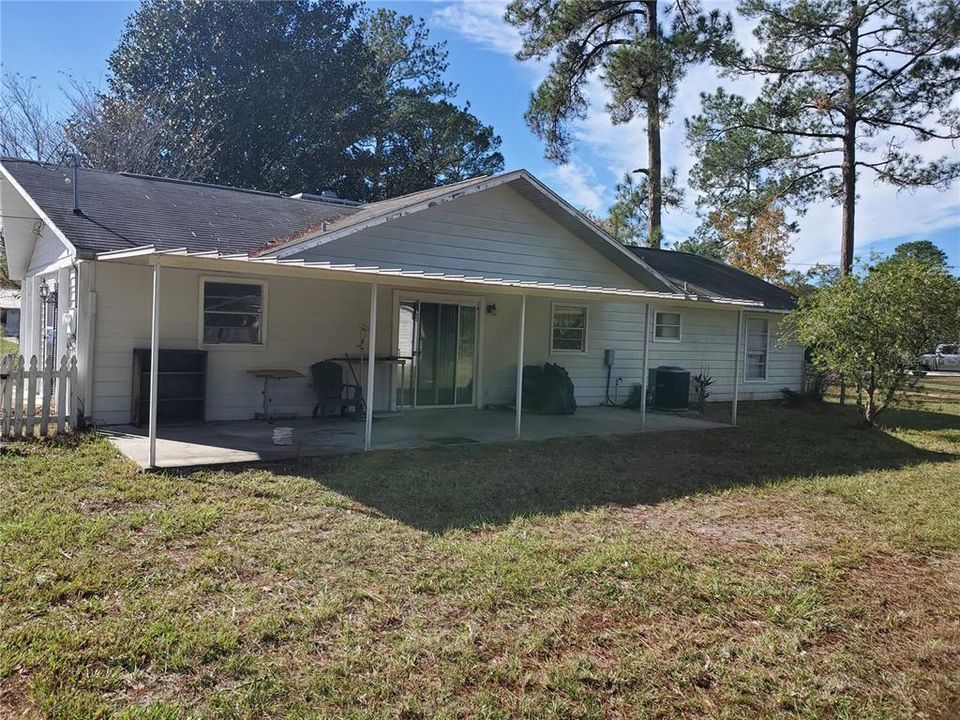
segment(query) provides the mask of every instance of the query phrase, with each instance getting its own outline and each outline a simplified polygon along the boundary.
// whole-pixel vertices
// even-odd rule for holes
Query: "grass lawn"
[[[936,379],[936,393],[918,393],[887,417],[884,431],[863,428],[851,408],[834,405],[789,411],[776,404],[742,405],[739,429],[373,453],[349,458],[179,474],[141,474],[101,440],[13,443],[0,458],[0,716],[84,718],[288,717],[683,718],[960,718],[960,396],[960,382]]]
[[[19,351],[19,345],[17,341],[8,337],[4,337],[0,336],[0,356],[10,353],[14,353]]]

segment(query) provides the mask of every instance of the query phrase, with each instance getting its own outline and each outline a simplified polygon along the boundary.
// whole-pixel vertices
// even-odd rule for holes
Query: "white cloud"
[[[545,172],[546,180],[553,185],[560,194],[578,209],[585,209],[595,213],[605,212],[607,204],[604,199],[605,185],[597,180],[594,170],[574,157],[568,163],[551,168]]]
[[[855,220],[855,254],[865,257],[872,246],[894,238],[927,239],[938,231],[954,229],[956,241],[953,248],[943,248],[957,252],[960,248],[960,189],[955,187],[945,192],[926,189],[915,192],[898,192],[893,186],[874,184],[867,175],[860,178],[860,187]],[[800,231],[791,261],[803,264],[821,262],[836,264],[839,260],[841,233],[842,212],[840,207],[824,202],[812,206],[806,215],[800,219]]]
[[[503,17],[507,2],[495,0],[461,0],[434,10],[431,15],[432,24],[462,35],[466,39],[497,53],[514,56],[521,46],[521,39],[517,29],[504,22]]]
[[[645,122],[642,118],[623,125],[613,125],[605,108],[610,95],[596,76],[585,89],[590,102],[586,118],[573,124],[576,157],[569,164],[545,170],[544,175],[576,206],[603,213],[613,200],[613,188],[623,173],[647,165]],[[921,237],[934,231],[954,228],[960,244],[960,189],[954,188],[944,193],[926,189],[911,193],[898,193],[894,187],[874,184],[871,175],[863,173],[858,188],[856,251],[865,254],[871,245],[896,237]],[[695,159],[686,145],[683,119],[699,112],[701,92],[714,92],[719,86],[750,98],[760,89],[761,77],[721,78],[713,67],[692,67],[679,85],[669,119],[662,129],[663,167],[677,166],[681,185],[686,189],[685,208],[665,215],[665,239],[671,243],[688,237],[699,223],[687,179]],[[431,21],[492,52],[513,56],[520,47],[519,32],[502,20],[506,3],[492,0],[459,0],[434,10]],[[793,263],[838,262],[841,230],[841,210],[825,201],[812,206],[802,219],[791,259]],[[906,149],[930,158],[958,152],[945,143],[909,144]],[[736,18],[736,38],[748,49],[757,43],[752,34],[753,24]],[[546,62],[517,64],[517,71],[532,67],[531,86],[535,86],[546,74]],[[718,2],[712,3],[722,11],[730,10],[726,2]]]

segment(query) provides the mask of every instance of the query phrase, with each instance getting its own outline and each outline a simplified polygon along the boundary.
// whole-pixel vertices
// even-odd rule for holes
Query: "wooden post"
[[[739,311],[737,318],[737,335],[735,343],[734,384],[734,392],[732,404],[731,419],[732,425],[736,426],[738,419],[738,401],[741,371],[741,341],[743,330],[743,311]]]
[[[42,395],[40,436],[46,436],[49,429],[49,416],[50,406],[53,395],[54,367],[54,354],[49,354],[46,358],[43,369],[42,388],[41,397]]]
[[[0,358],[0,374],[5,374],[7,378],[0,378],[0,422],[0,438],[10,436],[12,427],[11,415],[12,411],[12,392],[13,372],[16,365],[16,361],[17,355],[7,355]]]
[[[67,410],[67,389],[69,373],[68,357],[65,354],[62,358],[57,376],[57,398],[56,407],[57,433],[61,435],[64,431]]]
[[[156,468],[157,413],[159,349],[160,295],[160,266],[158,258],[153,258],[153,291],[152,295],[150,375],[148,438],[149,447],[148,452],[148,468]]]
[[[78,361],[75,355],[71,359],[69,374],[70,402],[71,417],[69,422],[70,430],[74,431],[78,430],[80,413],[80,395],[78,387]]]
[[[368,339],[367,387],[365,392],[366,402],[364,450],[370,450],[372,446],[372,432],[374,393],[375,370],[375,358],[377,315],[378,285],[374,282],[371,286],[370,299],[370,307]]]
[[[517,365],[515,411],[515,439],[519,440],[521,436],[522,396],[524,354],[525,328],[526,295],[521,295],[521,308],[518,337]]]
[[[36,405],[38,372],[37,367],[37,357],[32,356],[27,378],[27,399],[25,427],[25,434],[29,437],[33,435],[36,422]],[[45,434],[43,429],[45,422],[41,421],[41,437]],[[41,419],[44,414],[43,408],[41,408]],[[41,395],[43,395],[43,389],[41,385]]]
[[[640,407],[641,417],[641,431],[645,430],[647,398],[649,395],[648,380],[649,370],[649,346],[651,331],[651,321],[650,304],[645,302],[644,325],[644,332],[643,353],[641,383],[641,403]]]

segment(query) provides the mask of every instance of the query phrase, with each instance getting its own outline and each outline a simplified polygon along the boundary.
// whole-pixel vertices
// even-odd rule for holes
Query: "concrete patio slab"
[[[288,459],[359,452],[363,450],[363,423],[338,419],[320,422],[309,419],[296,419],[272,424],[260,421],[215,422],[199,426],[164,427],[159,430],[157,444],[157,465],[162,468],[177,468]],[[407,449],[428,446],[499,442],[513,440],[514,416],[512,410],[479,410],[465,409],[417,409],[403,414],[374,418],[373,449]],[[582,407],[572,416],[524,415],[521,440],[533,441],[562,437],[632,434],[640,432],[640,415],[636,412],[606,407]],[[122,453],[142,467],[147,467],[148,443],[146,428],[120,426],[100,430]],[[731,426],[726,424],[662,413],[648,412],[645,432],[718,429]],[[274,427],[293,427],[294,444],[285,446],[272,444]]]

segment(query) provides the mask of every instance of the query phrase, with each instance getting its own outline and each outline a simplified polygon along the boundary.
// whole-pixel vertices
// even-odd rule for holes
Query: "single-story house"
[[[158,422],[176,417],[138,401],[159,392],[161,406],[174,380],[166,376],[160,352],[182,351],[183,373],[203,372],[194,407],[179,410],[207,422],[248,420],[267,407],[270,414],[309,416],[315,404],[308,368],[320,359],[351,357],[343,372],[360,386],[375,412],[514,407],[516,434],[520,434],[520,367],[551,362],[568,370],[579,406],[597,406],[624,399],[634,385],[646,383],[647,369],[667,365],[712,375],[711,400],[769,399],[802,384],[803,353],[799,345],[778,343],[778,327],[795,300],[789,293],[724,264],[693,255],[621,245],[524,169],[472,179],[380,202],[360,204],[327,194],[286,196],[185,181],[1,159],[0,197],[10,276],[23,282],[21,347],[26,357],[77,354],[82,414],[99,426],[130,425],[146,407],[152,448]],[[264,369],[291,371],[292,378],[274,377],[265,391]],[[371,446],[371,412],[367,414],[364,443]]]

